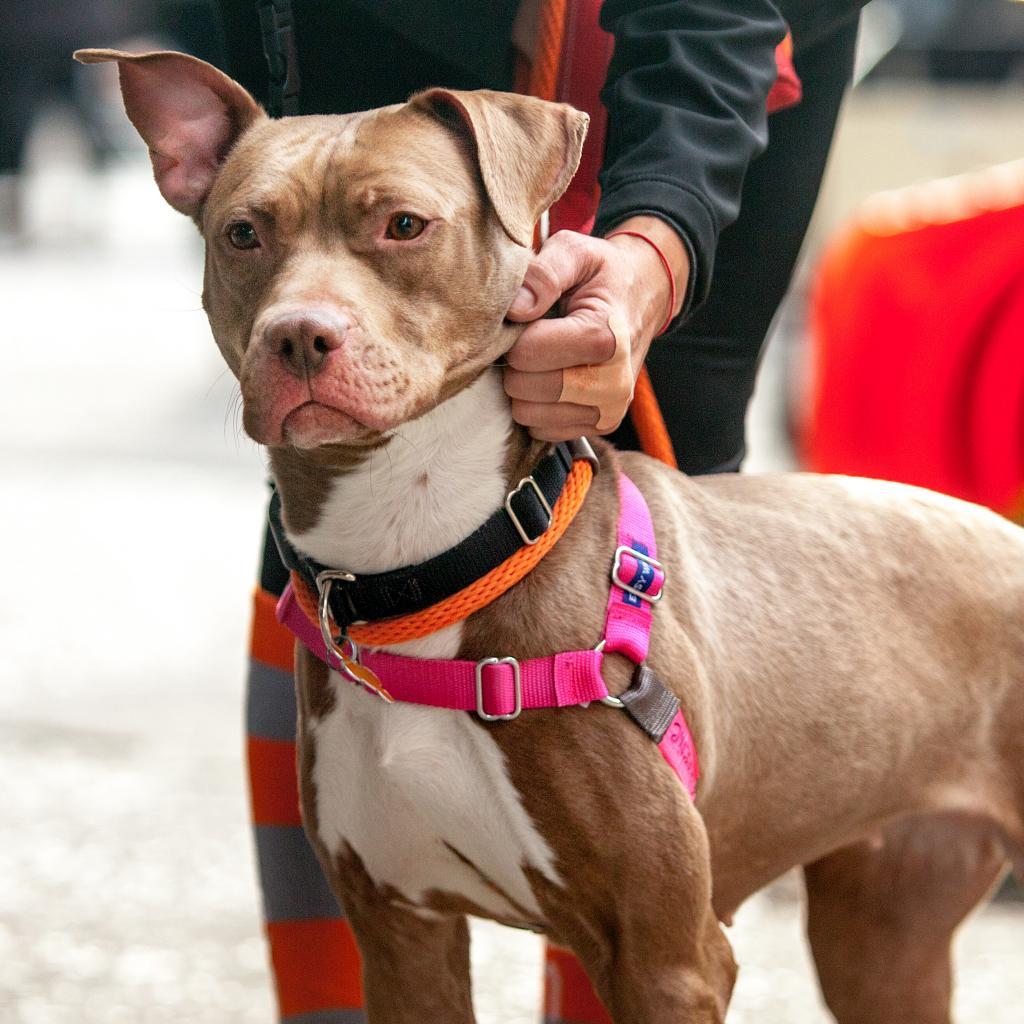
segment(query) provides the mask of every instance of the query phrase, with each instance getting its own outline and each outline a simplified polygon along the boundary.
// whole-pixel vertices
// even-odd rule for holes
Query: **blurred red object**
[[[769,114],[786,109],[799,103],[802,98],[802,83],[796,71],[793,59],[794,51],[792,35],[788,34],[776,49],[777,78],[767,98],[767,110]]]
[[[1020,520],[1024,507],[1024,161],[975,174],[874,197],[828,247],[819,269],[811,305],[811,380],[801,443],[806,465],[814,471],[852,474],[912,483],[980,503]]]

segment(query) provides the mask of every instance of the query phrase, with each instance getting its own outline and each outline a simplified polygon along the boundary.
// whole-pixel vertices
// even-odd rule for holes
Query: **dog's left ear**
[[[570,106],[519,95],[486,91],[462,91],[433,89],[415,95],[409,103],[428,112],[461,135],[467,135],[474,146],[483,183],[501,225],[512,240],[523,246],[530,246],[536,221],[564,192],[577,169],[590,117]]]

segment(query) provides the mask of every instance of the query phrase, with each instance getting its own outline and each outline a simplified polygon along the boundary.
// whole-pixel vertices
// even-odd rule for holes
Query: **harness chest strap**
[[[606,698],[609,694],[600,673],[602,653],[597,650],[565,652],[548,657],[519,661],[509,658],[484,659],[480,662],[457,659],[420,659],[375,651],[359,650],[357,663],[373,671],[393,700],[455,710],[482,712],[485,720],[514,718],[522,709],[572,706]],[[289,587],[278,604],[278,617],[312,653],[336,671],[348,674],[337,655],[327,649],[318,627],[302,612]]]
[[[656,744],[691,796],[695,795],[699,766],[694,741],[677,699],[646,664],[653,605],[662,598],[665,576],[658,555],[648,507],[636,486],[621,472],[618,478],[620,511],[603,640],[594,649],[568,652],[522,661],[509,657],[490,657],[477,662],[455,659],[420,659],[351,647],[351,657],[342,658],[326,646],[320,627],[307,616],[289,584],[278,603],[277,617],[320,661],[387,699],[475,713],[488,722],[516,718],[523,709],[566,707],[600,701],[623,709]],[[602,661],[606,653],[620,653],[637,665],[631,686],[618,697],[610,696],[601,673]],[[380,680],[380,690],[359,677],[358,670],[367,670]]]

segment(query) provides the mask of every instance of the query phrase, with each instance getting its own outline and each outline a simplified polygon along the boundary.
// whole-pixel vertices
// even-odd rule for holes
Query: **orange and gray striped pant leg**
[[[265,564],[261,585],[254,597],[247,702],[247,750],[255,840],[271,965],[281,1024],[364,1024],[359,958],[352,933],[329,888],[300,822],[295,746],[296,711],[293,678],[293,636],[274,619],[276,595],[287,580],[282,568]],[[584,971],[574,956],[563,949],[548,947],[545,968],[545,1024],[610,1024],[610,1017],[594,994]],[[264,559],[277,562],[271,541]]]

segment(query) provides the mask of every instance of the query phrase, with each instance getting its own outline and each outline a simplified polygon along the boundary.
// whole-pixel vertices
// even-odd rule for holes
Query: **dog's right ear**
[[[117,61],[126,112],[148,147],[159,191],[171,206],[194,219],[207,198],[224,157],[244,130],[266,115],[250,94],[236,82],[212,66],[192,56],[174,52],[127,53],[104,49],[85,49],[74,52],[74,59],[87,64]]]

